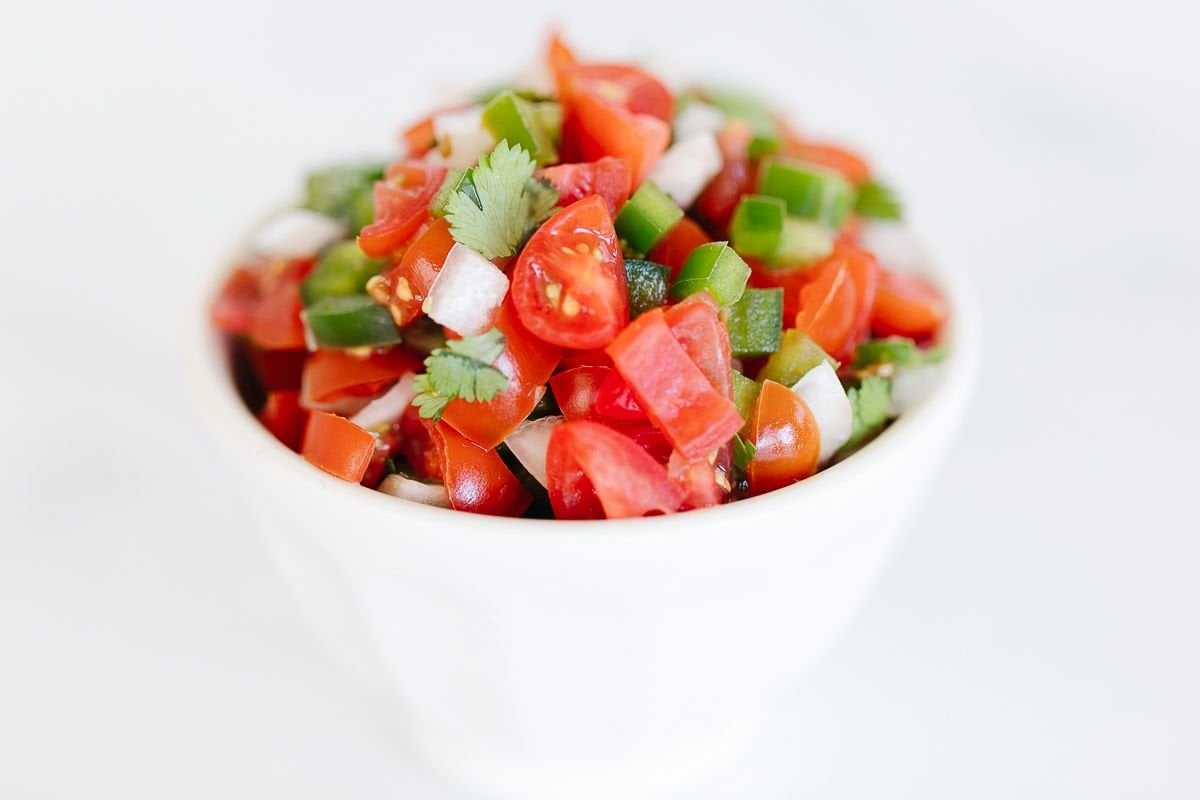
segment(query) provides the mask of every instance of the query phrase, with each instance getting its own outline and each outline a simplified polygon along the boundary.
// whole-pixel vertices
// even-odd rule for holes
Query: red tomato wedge
[[[593,194],[603,198],[611,216],[615,217],[620,208],[631,195],[631,172],[628,162],[624,159],[607,156],[593,162],[562,164],[538,170],[537,175],[553,184],[559,193],[558,205],[564,207]]]
[[[262,386],[268,391],[298,391],[301,385],[303,370],[310,354],[305,349],[283,350],[263,350],[251,347],[249,356]]]
[[[601,424],[587,421],[569,421],[556,426],[551,435],[547,455],[548,494],[556,517],[563,519],[588,519],[638,517],[654,512],[669,513],[677,510],[683,501],[683,491],[669,479],[666,469],[630,438]]]
[[[647,256],[648,260],[670,268],[669,278],[673,280],[686,261],[688,257],[695,248],[712,241],[702,228],[689,217],[685,217],[672,227],[662,240]]]
[[[420,477],[441,482],[443,475],[444,458],[442,451],[442,437],[436,432],[436,422],[420,417],[419,410],[415,405],[409,405],[398,425],[401,437],[397,450]]]
[[[340,350],[322,349],[312,354],[305,366],[301,382],[300,402],[305,408],[326,410],[336,407],[346,398],[364,400],[379,394],[389,385],[408,373],[421,373],[424,369],[420,357],[398,348],[374,352],[363,359]]]
[[[654,114],[641,113],[621,104],[623,90],[612,90],[613,82],[590,82],[576,69],[560,73],[560,92],[565,108],[560,151],[565,161],[595,161],[605,156],[624,158],[629,162],[635,186],[640,184],[669,143],[671,133],[670,124]],[[641,98],[646,91],[637,94],[639,107],[649,107],[651,103]],[[632,91],[624,98],[632,102]]]
[[[407,159],[419,159],[435,146],[435,130],[432,115],[412,125],[402,133],[401,139],[405,146]]]
[[[335,476],[354,483],[361,482],[375,453],[376,439],[372,434],[337,414],[315,411],[309,417],[303,440],[302,455],[306,460],[323,470]]]
[[[672,452],[667,465],[669,477],[678,484],[686,496],[681,507],[685,509],[703,508],[723,503],[728,498],[728,491],[717,482],[715,466],[706,460],[688,462],[677,452]]]
[[[501,306],[495,325],[506,338],[506,347],[493,365],[509,378],[506,389],[488,402],[452,401],[443,412],[442,419],[478,446],[491,449],[508,437],[531,412],[545,392],[544,386],[559,361],[561,349],[534,336],[524,327],[510,301]]]
[[[800,160],[836,171],[856,185],[860,185],[869,181],[871,177],[870,167],[864,159],[847,149],[834,145],[798,140],[790,142],[788,150],[790,155]]]
[[[413,161],[395,163],[388,168],[384,180],[376,183],[374,189],[375,221],[362,229],[358,237],[359,246],[367,255],[377,258],[389,255],[401,247],[428,216],[428,205],[444,180],[447,171],[445,167]]]
[[[700,459],[722,446],[742,427],[743,421],[729,398],[715,389],[704,372],[699,368],[673,334],[662,309],[653,309],[638,317],[610,344],[607,350],[616,367],[651,420],[688,461]]]
[[[611,420],[634,421],[646,420],[647,416],[628,385],[616,369],[610,371],[600,386],[595,399],[595,409],[598,414]]]
[[[715,390],[727,397],[732,397],[732,359],[730,342],[727,330],[718,317],[719,307],[708,292],[700,292],[665,310],[665,319],[673,335],[708,380]]]
[[[443,422],[436,425],[436,434],[442,438],[443,477],[450,499],[451,506],[457,510],[500,516],[520,516],[529,506],[532,498],[520,482],[509,470],[499,455],[493,450],[480,448]]]
[[[756,495],[794,483],[813,474],[817,469],[820,445],[819,431],[814,417],[804,400],[787,387],[773,381],[766,380],[757,400],[748,438],[756,447],[755,456],[746,470],[751,494]]]
[[[303,305],[298,286],[314,265],[311,260],[296,260],[280,264],[271,264],[260,281],[262,299],[255,312],[254,319],[247,332],[249,339],[258,347],[265,350],[292,350],[304,348],[306,343],[301,315]]]
[[[581,200],[558,212],[543,224],[527,243],[513,270],[511,295],[525,327],[546,342],[575,349],[594,349],[607,345],[628,322],[629,313],[623,257],[610,215],[602,199],[594,195]]]
[[[868,332],[871,311],[877,291],[878,269],[874,257],[865,251],[840,243],[827,260],[805,272],[812,277],[799,291],[799,308],[795,320],[795,327],[809,335],[834,358],[843,360],[851,354],[858,343]]]
[[[736,121],[726,126],[718,136],[723,158],[723,168],[710,180],[694,204],[694,212],[714,231],[725,231],[733,213],[744,194],[753,192],[756,181],[756,170],[748,156],[748,148],[753,133],[743,122]]]
[[[574,53],[556,31],[550,35],[546,51],[546,61],[551,70],[556,73],[560,71],[574,67],[578,62]]]
[[[294,452],[300,452],[303,443],[308,414],[300,405],[298,391],[273,391],[268,393],[264,404],[258,415],[260,422],[281,442]]]
[[[634,114],[646,114],[669,123],[674,116],[674,100],[669,90],[658,80],[643,70],[633,66],[617,64],[589,64],[574,66],[569,77],[575,82],[567,91],[587,90],[606,102],[624,109]]]
[[[261,264],[254,266],[240,266],[234,269],[221,287],[210,308],[210,318],[215,327],[221,332],[240,335],[248,332],[253,324],[261,303],[260,274],[262,270]]]
[[[551,390],[564,418],[568,420],[585,419],[597,419],[599,415],[596,409],[596,403],[600,388],[613,371],[612,367],[587,365],[567,369],[551,377],[549,382]]]
[[[881,271],[878,287],[870,315],[870,326],[875,333],[881,336],[899,335],[920,339],[934,335],[947,318],[947,309],[939,293],[930,284],[920,277]]]
[[[421,312],[421,306],[455,242],[450,233],[449,224],[443,217],[434,221],[419,234],[405,251],[403,257],[384,274],[378,290],[372,290],[372,296],[380,303],[386,302],[398,326],[404,326],[414,320]]]

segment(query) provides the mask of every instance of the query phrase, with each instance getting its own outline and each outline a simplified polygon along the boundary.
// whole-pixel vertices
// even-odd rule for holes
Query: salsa
[[[897,383],[934,368],[946,351],[936,343],[949,313],[936,287],[871,250],[872,231],[902,218],[900,201],[859,154],[801,133],[752,95],[701,87],[675,92],[637,65],[582,62],[564,42],[553,36],[540,66],[523,80],[418,120],[401,133],[399,156],[389,163],[340,164],[309,175],[303,201],[263,224],[211,305],[212,324],[232,343],[234,377],[247,406],[279,441],[330,475],[412,501],[483,514],[585,519],[667,514],[740,500],[799,482],[862,448],[904,410],[892,397]]]

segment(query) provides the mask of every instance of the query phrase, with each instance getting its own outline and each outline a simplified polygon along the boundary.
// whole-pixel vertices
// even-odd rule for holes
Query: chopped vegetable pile
[[[582,62],[555,36],[543,63],[524,79],[484,97],[436,112],[403,132],[401,157],[388,164],[342,164],[310,175],[303,205],[283,211],[256,232],[245,260],[230,274],[212,307],[212,320],[232,343],[235,378],[244,400],[277,439],[331,475],[413,501],[483,514],[586,519],[664,514],[730,502],[799,482],[865,445],[911,404],[946,351],[936,343],[948,312],[936,288],[908,269],[898,199],[857,154],[799,134],[756,98],[724,90],[696,88],[676,94],[637,66]]]

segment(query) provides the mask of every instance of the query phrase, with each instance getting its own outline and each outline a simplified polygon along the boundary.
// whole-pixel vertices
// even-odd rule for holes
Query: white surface
[[[714,21],[629,2],[602,16],[582,7],[558,17],[584,48],[600,55],[658,50],[667,62],[764,81],[805,123],[862,145],[904,192],[916,222],[943,254],[970,266],[987,313],[986,365],[971,419],[914,533],[846,642],[784,705],[768,740],[725,780],[692,798],[1190,798],[1200,793],[1200,646],[1197,642],[1200,547],[1194,508],[1200,381],[1193,363],[1195,306],[1200,293],[1196,85],[1195,10],[1185,2],[923,3],[791,4],[787,25],[725,11]],[[471,30],[453,30],[438,6],[293,4],[216,2],[193,8],[130,1],[110,4],[25,4],[0,12],[0,204],[9,292],[0,340],[0,798],[457,798],[401,757],[370,703],[342,681],[288,600],[185,399],[176,330],[195,278],[250,218],[298,184],[298,166],[390,148],[395,132],[433,103],[424,75],[482,77],[538,40],[532,13],[478,9]],[[1131,362],[1162,379],[1157,403],[1108,376]],[[510,18],[522,24],[500,43],[495,30]],[[1056,388],[1051,394],[1016,390],[1032,381]]]

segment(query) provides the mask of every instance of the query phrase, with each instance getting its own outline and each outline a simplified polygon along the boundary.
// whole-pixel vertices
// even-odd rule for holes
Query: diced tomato
[[[849,357],[861,342],[869,337],[871,316],[877,294],[880,274],[878,264],[873,254],[846,242],[839,242],[835,250],[845,255],[856,291],[857,314],[851,336],[842,352],[842,356]]]
[[[560,94],[565,106],[560,152],[565,161],[595,161],[605,156],[624,158],[629,162],[634,186],[640,185],[657,159],[665,150],[670,140],[670,125],[664,119],[649,113],[640,113],[621,104],[620,92],[614,91],[607,96],[601,93],[615,85],[610,82],[590,83],[575,69],[560,73]],[[652,103],[639,94],[637,102],[641,106],[648,106]],[[632,103],[632,93],[623,98]]]
[[[612,360],[603,349],[583,350],[565,350],[559,367],[564,370],[580,366],[612,366]]]
[[[712,240],[699,225],[689,217],[685,217],[672,227],[659,244],[646,256],[650,261],[670,268],[669,278],[673,280],[693,250],[701,245],[708,243]]]
[[[631,421],[645,420],[647,416],[628,385],[618,372],[614,369],[603,379],[595,399],[595,410],[600,415],[614,420]]]
[[[708,182],[693,206],[696,214],[714,231],[722,232],[726,230],[735,209],[743,195],[752,191],[756,180],[756,165],[749,160],[748,147],[753,132],[741,121],[734,121],[725,127],[718,136],[723,158],[722,170]]]
[[[354,483],[361,482],[375,452],[376,442],[374,435],[340,416],[326,412],[316,411],[309,416],[303,440],[302,454],[310,463],[335,476]]]
[[[294,451],[299,452],[303,443],[308,413],[300,406],[298,391],[272,391],[267,394],[266,400],[258,415],[260,422],[281,442]]]
[[[247,351],[260,384],[268,391],[299,391],[304,367],[310,354],[305,349],[283,350],[263,350],[250,346]]]
[[[871,175],[870,167],[864,159],[852,152],[839,146],[799,140],[794,140],[789,143],[788,151],[790,155],[800,160],[833,170],[841,174],[854,184],[859,185],[869,182]]]
[[[732,361],[731,348],[728,332],[718,316],[719,308],[714,299],[706,292],[700,292],[665,310],[665,319],[675,338],[717,391],[727,397],[732,397]]]
[[[585,419],[596,419],[599,415],[596,409],[596,401],[601,387],[607,378],[615,370],[606,366],[580,366],[568,369],[553,375],[549,381],[551,390],[564,418],[568,420]]]
[[[412,125],[403,132],[401,137],[406,149],[406,157],[410,159],[419,159],[435,146],[435,130],[432,115]]]
[[[654,512],[669,513],[678,509],[684,498],[682,490],[669,479],[666,469],[631,439],[601,424],[585,421],[574,421],[558,424],[551,435],[547,455],[548,494],[556,517],[563,519],[587,519],[637,517]]]
[[[384,257],[399,249],[428,217],[428,205],[442,184],[447,171],[445,167],[413,161],[392,164],[387,170],[384,180],[376,183],[374,189],[375,221],[361,230],[357,241],[363,252],[372,257]]]
[[[535,335],[548,342],[564,347],[587,349],[603,347],[628,323],[629,313],[624,264],[619,242],[604,200],[594,195],[581,200],[558,212],[543,224],[525,246],[513,270],[511,294],[523,324]]]
[[[630,195],[632,178],[629,163],[624,159],[607,156],[593,162],[566,164],[560,164],[538,170],[537,175],[553,184],[559,193],[558,206],[565,207],[594,193],[603,198],[611,216],[615,216]]]
[[[421,360],[415,355],[399,348],[383,351],[376,351],[364,358],[340,350],[322,349],[313,353],[306,363],[301,383],[300,403],[304,408],[325,410],[340,408],[343,401],[351,400],[355,410],[367,400],[381,393],[384,389],[407,373],[418,373],[424,370]]]
[[[751,494],[756,495],[794,483],[813,474],[817,468],[820,446],[819,432],[814,416],[802,398],[785,386],[770,380],[766,380],[757,400],[747,439],[757,447],[755,454],[746,471]]]
[[[253,324],[261,302],[260,279],[261,265],[254,266],[239,266],[230,274],[214,299],[210,308],[210,317],[215,327],[223,333],[240,335],[248,332]]]
[[[799,291],[799,308],[795,320],[795,327],[806,333],[835,359],[843,360],[849,356],[860,339],[866,335],[872,306],[876,292],[878,270],[873,256],[857,248],[838,244],[829,258],[807,271],[809,279]]]
[[[452,401],[443,412],[442,419],[480,447],[492,448],[507,438],[530,413],[544,394],[544,386],[560,359],[561,349],[532,335],[521,322],[511,300],[501,306],[494,326],[506,337],[505,349],[493,365],[509,378],[505,390],[487,402]]]
[[[631,439],[659,463],[666,465],[670,457],[674,451],[670,443],[660,430],[648,424],[619,428],[620,432]]]
[[[457,510],[500,516],[520,516],[529,506],[532,498],[494,450],[480,448],[443,422],[436,425],[436,432],[442,438],[443,476],[452,507]]]
[[[702,458],[723,445],[742,427],[743,421],[729,398],[716,390],[672,333],[662,309],[653,309],[638,317],[609,345],[608,351],[615,365],[652,421],[683,456],[690,460]]]
[[[556,73],[574,67],[579,62],[574,53],[557,32],[553,30],[547,43],[546,60],[551,70]]]
[[[399,423],[401,438],[397,450],[420,477],[431,480],[441,481],[444,462],[442,451],[442,437],[436,433],[434,422],[421,417],[417,406],[409,405]]]
[[[879,336],[899,335],[920,339],[935,335],[947,318],[947,310],[944,302],[938,291],[922,278],[912,275],[904,275],[888,271],[881,271],[870,319],[870,327]]]
[[[620,107],[634,114],[646,114],[669,123],[674,116],[674,100],[670,92],[661,82],[645,71],[633,66],[617,64],[588,64],[575,66],[571,76],[575,82],[572,90],[585,89],[609,103]]]
[[[722,503],[728,498],[728,491],[719,484],[716,477],[717,473],[716,467],[705,459],[690,462],[677,452],[672,452],[667,465],[669,477],[684,491],[685,497],[682,506],[683,510],[708,507]]]
[[[399,452],[403,434],[401,425],[398,421],[382,432],[377,434],[376,441],[376,449],[360,483],[368,488],[376,489],[387,473],[387,461]]]
[[[249,338],[257,347],[267,350],[294,350],[306,347],[305,333],[301,316],[303,306],[298,287],[313,266],[312,260],[303,259],[271,264],[260,278],[260,286],[262,297],[247,333]]]
[[[421,313],[421,306],[455,242],[450,233],[449,224],[444,218],[439,218],[425,228],[405,251],[403,257],[386,272],[377,289],[372,290],[372,297],[389,307],[398,326],[407,325]]]

